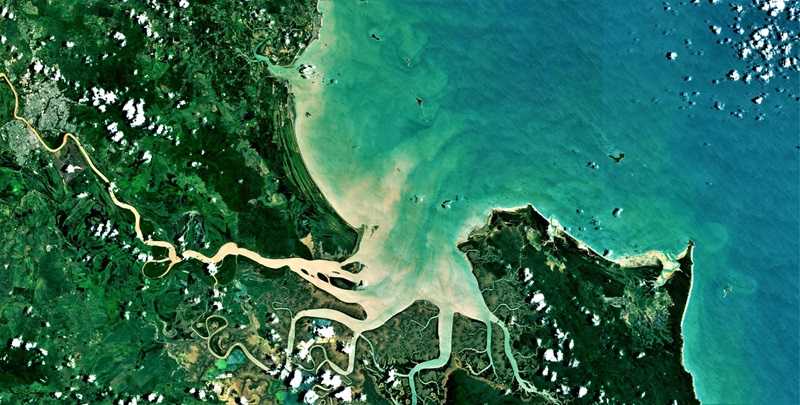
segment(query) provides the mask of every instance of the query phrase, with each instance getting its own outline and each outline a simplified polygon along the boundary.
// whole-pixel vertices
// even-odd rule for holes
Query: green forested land
[[[319,17],[315,1],[191,1],[185,9],[176,2],[39,1],[2,3],[15,17],[0,19],[0,62],[20,95],[20,114],[30,120],[52,146],[58,145],[64,132],[76,133],[100,169],[117,185],[119,199],[138,208],[145,234],[209,254],[230,240],[271,257],[348,257],[354,250],[358,233],[338,217],[317,191],[293,149],[292,112],[286,86],[270,78],[265,65],[252,61],[256,45],[276,63],[288,65],[316,33]],[[186,323],[203,316],[212,300],[222,301],[232,322],[246,323],[248,319],[235,302],[248,300],[234,284],[240,264],[233,257],[220,264],[218,279],[229,295],[216,299],[208,292],[213,281],[199,263],[184,262],[161,280],[146,280],[142,273],[143,256],[160,254],[135,241],[131,214],[114,206],[75,148],[69,146],[54,156],[42,150],[19,122],[12,119],[13,95],[4,83],[0,88],[0,299],[0,400],[37,403],[60,392],[63,398],[100,402],[158,393],[173,401],[186,401],[197,382],[187,380],[183,370],[166,354],[165,343],[195,339]],[[134,108],[141,103],[145,121],[137,123],[124,108],[129,101]],[[315,253],[299,241],[310,232],[315,240]],[[160,274],[164,269],[148,268],[145,273]],[[251,293],[269,293],[258,286]],[[245,281],[259,285],[251,275]],[[283,277],[285,271],[267,276]]]
[[[654,284],[662,270],[661,266],[624,268],[596,254],[579,249],[577,241],[565,233],[550,239],[548,235],[548,221],[530,206],[515,211],[494,211],[486,225],[473,231],[459,249],[467,254],[479,283],[485,288],[484,296],[491,309],[498,305],[495,314],[510,325],[512,344],[522,375],[541,389],[578,403],[596,403],[604,399],[617,403],[697,403],[691,375],[683,368],[681,320],[689,293],[692,266],[689,254],[679,261],[681,267],[662,287]],[[510,366],[501,366],[502,376],[511,384]],[[461,375],[448,388],[455,387],[467,377]],[[493,396],[492,387],[484,386],[486,398]],[[476,361],[465,355],[464,362]]]

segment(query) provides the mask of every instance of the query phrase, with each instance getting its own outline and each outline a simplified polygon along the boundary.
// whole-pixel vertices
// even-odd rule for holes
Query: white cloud
[[[295,370],[293,377],[289,383],[292,389],[296,389],[301,385],[302,381],[302,375],[300,371],[299,370]]]
[[[306,404],[315,404],[318,399],[319,399],[319,396],[315,391],[311,390],[305,394],[303,398],[303,402]]]
[[[216,263],[208,263],[207,268],[209,275],[214,276],[216,275],[218,271],[218,266],[217,268]]]
[[[341,377],[338,375],[331,376],[330,370],[326,370],[321,379],[321,384],[333,388],[338,388],[341,384]]]
[[[340,392],[334,395],[337,399],[338,398],[344,402],[352,402],[352,392],[351,387],[347,386]]]
[[[335,335],[334,327],[332,326],[326,326],[328,327],[319,328],[315,330],[315,333],[320,337],[326,339],[331,339],[336,336]]]
[[[117,95],[112,91],[108,91],[102,88],[94,87],[91,88],[92,94],[92,106],[100,106],[108,104],[114,104],[117,100]]]
[[[527,283],[527,282],[532,280],[533,277],[531,272],[529,268],[525,268],[524,271],[524,276],[523,283]]]
[[[352,353],[354,348],[352,344],[348,342],[349,343],[345,343],[342,348],[342,352],[349,355],[350,354]]]
[[[113,141],[118,143],[123,139],[124,135],[124,133],[120,131],[119,131],[115,133],[114,134],[111,139]]]
[[[144,106],[144,100],[140,99],[134,106],[134,101],[135,100],[131,99],[123,106],[123,110],[126,114],[126,118],[131,121],[130,126],[135,127],[142,125],[145,121],[143,108]]]
[[[533,304],[537,304],[536,308],[535,309],[536,311],[540,311],[546,307],[547,306],[544,295],[540,292],[536,292],[532,297],[530,303]]]

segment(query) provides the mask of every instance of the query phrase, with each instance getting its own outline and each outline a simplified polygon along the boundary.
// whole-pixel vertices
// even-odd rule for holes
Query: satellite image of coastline
[[[566,1],[212,0],[0,1],[0,404],[624,404],[798,404],[800,395],[800,0]]]

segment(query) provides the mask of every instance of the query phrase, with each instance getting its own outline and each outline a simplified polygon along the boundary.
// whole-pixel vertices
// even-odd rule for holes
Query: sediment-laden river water
[[[379,227],[366,235],[355,258],[368,266],[362,298],[378,301],[387,295],[427,299],[446,309],[486,316],[486,310],[467,262],[454,246],[471,228],[483,222],[492,208],[533,204],[597,250],[618,258],[652,249],[680,253],[688,239],[695,240],[695,285],[684,324],[686,366],[695,374],[699,399],[709,402],[791,401],[798,391],[774,385],[796,377],[798,337],[790,325],[798,325],[798,187],[800,183],[797,145],[797,72],[782,70],[768,83],[756,79],[747,84],[725,78],[731,69],[747,69],[732,45],[721,45],[707,21],[727,22],[733,12],[725,5],[644,6],[636,2],[596,2],[562,3],[552,2],[514,3],[501,8],[494,3],[427,3],[321,2],[325,14],[321,35],[291,68],[273,70],[290,81],[297,102],[299,146],[311,174],[336,210],[353,226]],[[723,299],[722,290],[729,283],[733,290]],[[714,341],[716,350],[705,350],[707,341]],[[407,298],[384,305],[407,305]],[[766,93],[760,104],[751,99]],[[401,308],[385,307],[387,315]]]

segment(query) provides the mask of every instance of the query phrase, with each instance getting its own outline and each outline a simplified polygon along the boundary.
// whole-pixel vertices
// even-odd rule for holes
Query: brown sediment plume
[[[184,260],[193,259],[209,265],[218,263],[229,256],[241,256],[268,268],[277,269],[285,266],[305,280],[344,303],[359,303],[367,314],[364,320],[356,319],[338,310],[322,308],[308,309],[293,315],[286,344],[289,354],[294,346],[298,320],[305,318],[326,319],[340,323],[352,331],[353,335],[349,343],[355,347],[364,332],[378,328],[394,315],[406,310],[416,300],[428,300],[439,308],[440,315],[438,323],[439,353],[438,357],[416,364],[407,375],[412,395],[411,404],[417,404],[415,378],[423,370],[440,368],[449,361],[451,353],[453,317],[457,313],[486,324],[487,329],[487,350],[491,349],[491,330],[494,323],[503,331],[504,343],[504,354],[510,363],[514,374],[514,378],[524,392],[537,395],[550,402],[555,402],[550,393],[538,390],[532,383],[522,378],[510,346],[509,332],[505,324],[491,312],[482,298],[474,280],[468,273],[461,273],[450,263],[443,261],[442,268],[450,269],[435,279],[419,279],[406,283],[392,283],[392,276],[401,276],[400,272],[389,272],[367,267],[357,275],[345,271],[341,262],[330,260],[308,260],[299,258],[271,259],[231,242],[222,245],[214,255],[207,256],[197,251],[185,250],[179,255],[175,246],[167,241],[152,240],[150,236],[145,237],[141,229],[141,216],[136,208],[116,198],[116,186],[94,163],[75,135],[68,133],[63,136],[61,146],[51,149],[29,122],[18,114],[19,96],[5,73],[0,74],[15,95],[14,118],[24,123],[48,152],[56,153],[72,140],[92,170],[106,185],[106,191],[115,205],[133,214],[136,239],[148,246],[167,249],[166,257],[146,261],[141,270],[144,278],[161,278],[169,274],[173,266]],[[349,375],[354,371],[356,350],[349,353],[347,367],[343,368],[326,358],[318,367],[326,364],[339,375]],[[327,278],[337,277],[363,287],[358,289],[342,289],[322,280],[320,273]],[[253,364],[263,370],[267,370],[266,366],[246,349],[241,343],[235,343],[224,356],[228,356],[233,348],[240,348]],[[153,277],[146,275],[145,268],[148,264],[159,265],[166,264],[166,268]],[[395,294],[388,294],[371,286],[390,284],[399,288]],[[444,286],[466,295],[442,297]],[[399,201],[397,191],[386,194],[390,201]],[[286,364],[291,364],[293,358],[287,353]],[[407,275],[413,268],[409,267],[404,269]],[[214,276],[215,288],[219,283]]]

